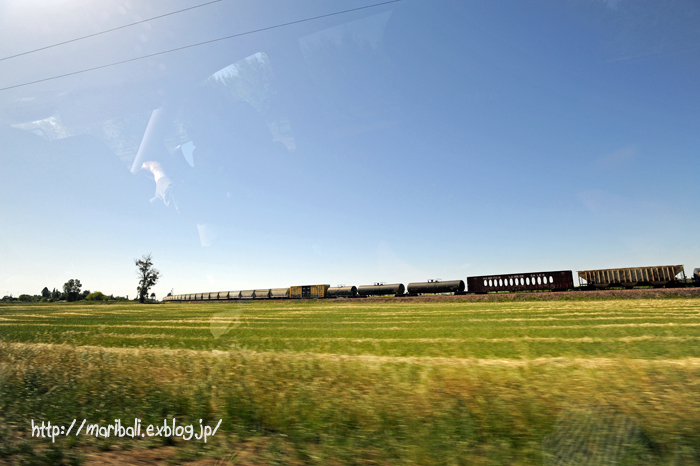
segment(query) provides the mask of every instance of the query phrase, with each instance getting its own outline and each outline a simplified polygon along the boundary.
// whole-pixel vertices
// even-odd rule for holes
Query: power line
[[[2,61],[37,52],[74,42],[104,34],[143,23],[195,9],[210,5],[214,3],[220,2],[223,0],[214,0],[209,2],[164,14],[135,22],[103,31],[69,40],[51,45],[5,57],[0,59]]]
[[[340,11],[280,24],[249,31],[193,44],[175,48],[151,54],[107,64],[72,72],[10,86],[6,87],[0,89],[2,91],[57,79],[119,65],[173,52],[183,50],[200,46],[225,40],[270,30],[324,18],[376,7],[402,1],[403,0],[390,0],[383,2],[369,5]]]

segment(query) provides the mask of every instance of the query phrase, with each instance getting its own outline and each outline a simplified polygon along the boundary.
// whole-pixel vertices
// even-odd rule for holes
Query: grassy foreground
[[[0,306],[0,462],[77,463],[84,451],[148,447],[176,443],[180,460],[215,457],[243,464],[585,464],[700,464],[700,358],[700,299],[564,301],[487,303],[432,302],[385,303],[349,301],[225,303],[142,306],[131,304],[96,305],[70,304]],[[135,440],[70,437],[51,440],[30,438],[30,419],[69,425],[75,418],[103,424],[136,418],[154,424],[173,417],[183,424],[222,420],[221,433],[208,443],[157,438]],[[237,454],[254,446],[252,456]]]

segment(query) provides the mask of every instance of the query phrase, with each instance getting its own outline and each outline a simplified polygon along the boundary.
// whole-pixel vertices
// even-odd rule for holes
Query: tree
[[[79,299],[82,285],[78,279],[71,279],[63,285],[64,294],[67,301],[75,301]]]
[[[49,298],[51,297],[51,293],[47,287],[44,287],[42,291],[41,292],[42,297],[45,298]]]
[[[137,275],[139,279],[139,284],[137,289],[139,303],[144,303],[148,295],[149,291],[157,282],[160,277],[160,272],[154,268],[150,252],[148,255],[144,255],[141,259],[135,259],[135,264],[138,270]]]
[[[97,291],[87,295],[85,299],[89,301],[103,301],[109,298],[102,293],[103,292]]]

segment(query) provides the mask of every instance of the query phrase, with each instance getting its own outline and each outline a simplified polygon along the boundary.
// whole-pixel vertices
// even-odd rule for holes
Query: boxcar
[[[297,299],[304,299],[325,298],[327,290],[331,287],[329,286],[331,285],[324,284],[320,285],[313,285],[291,286],[289,290],[290,290],[290,298]]]

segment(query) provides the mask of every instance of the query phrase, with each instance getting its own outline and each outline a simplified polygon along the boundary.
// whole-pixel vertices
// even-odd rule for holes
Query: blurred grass
[[[50,464],[37,439],[26,439],[30,418],[68,424],[75,418],[104,423],[139,417],[145,425],[175,416],[181,424],[223,420],[220,449],[234,449],[249,438],[266,438],[265,461],[292,464],[700,464],[700,359],[700,308],[698,299],[667,300],[493,303],[274,302],[157,305],[17,305],[0,307],[0,427],[0,461],[20,458]],[[232,317],[228,332],[215,339],[211,331],[211,316],[225,314]],[[59,452],[65,462],[74,457],[64,439]],[[92,443],[80,437],[76,449]],[[27,449],[39,448],[32,458]]]

